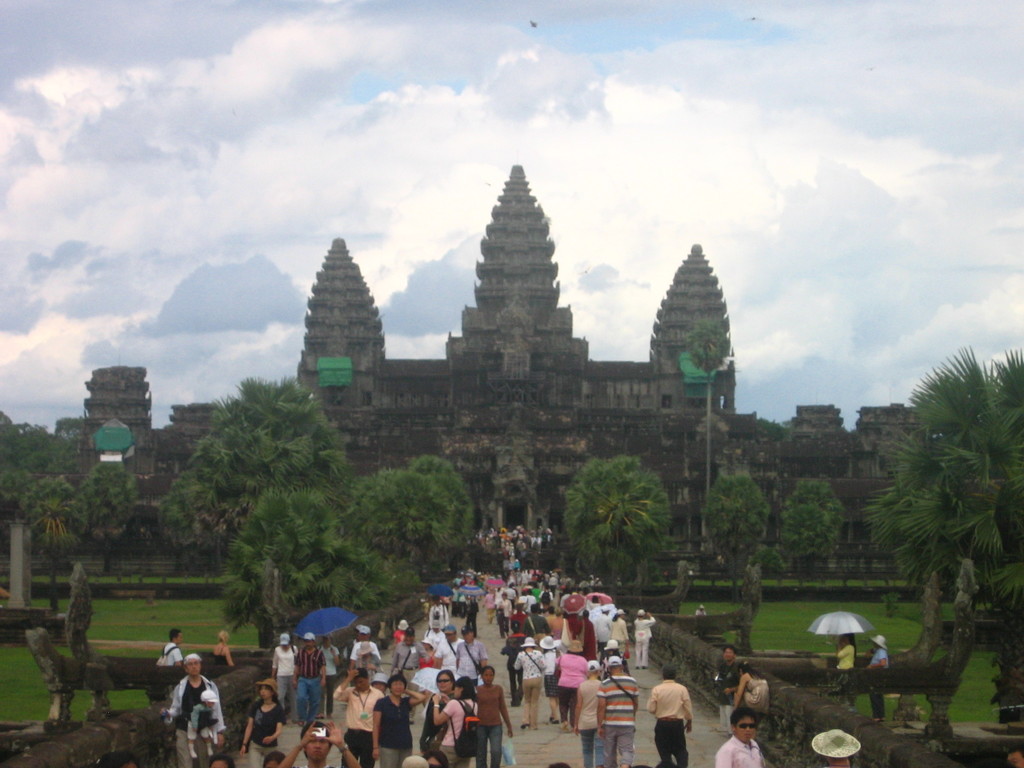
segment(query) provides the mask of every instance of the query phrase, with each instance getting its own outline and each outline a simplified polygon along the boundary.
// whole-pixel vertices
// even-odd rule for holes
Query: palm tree
[[[820,557],[828,557],[836,550],[842,519],[843,508],[828,482],[821,480],[800,480],[784,505],[781,518],[781,537],[784,553],[794,561],[802,565],[801,583],[803,573],[812,574],[815,560]]]
[[[1000,615],[1007,629],[998,660],[1005,677],[1024,668],[1024,647],[1019,642],[1024,633],[1024,419],[1024,352],[1011,350],[1004,361],[983,365],[970,350],[963,350],[925,378],[910,398],[921,427],[902,444],[897,456],[894,485],[870,505],[869,514],[875,539],[894,553],[902,569],[912,579],[922,584],[933,570],[938,572],[947,586],[954,583],[961,558],[974,560],[980,589],[979,598],[989,603]]]
[[[396,591],[390,566],[360,542],[343,536],[338,529],[338,511],[324,494],[312,490],[300,491],[271,490],[260,498],[229,551],[225,592],[225,617],[237,627],[252,621],[258,628],[261,646],[268,647],[275,630],[273,612],[267,602],[269,588],[265,563],[270,562],[280,574],[280,597],[286,606],[302,612],[336,605],[356,610],[376,608],[388,603]]]
[[[577,474],[567,491],[566,528],[578,558],[593,569],[610,571],[613,582],[663,549],[670,523],[668,498],[658,476],[642,467],[638,458],[630,456],[619,456],[609,460],[591,459]]]
[[[729,354],[730,349],[729,338],[722,321],[710,319],[703,319],[696,322],[686,337],[687,348],[694,364],[705,373],[707,378],[706,389],[706,408],[705,499],[709,497],[711,485],[711,405],[714,382],[713,377],[714,372],[720,369]]]
[[[180,519],[181,527],[188,531],[190,522],[208,535],[212,534],[219,554],[220,543],[230,540],[240,528],[261,495],[269,489],[293,490],[313,488],[323,492],[336,505],[343,506],[349,489],[350,472],[338,434],[329,424],[318,401],[293,378],[274,382],[258,379],[246,379],[239,386],[237,395],[217,402],[213,415],[211,432],[200,441],[187,469],[178,480],[169,500],[172,507],[165,510],[171,518]]]
[[[137,495],[137,487],[134,475],[129,474],[121,463],[101,463],[94,466],[77,490],[74,502],[76,513],[80,516],[83,529],[103,547],[104,573],[110,572],[114,546],[122,537],[134,512]]]
[[[58,611],[57,580],[57,572],[60,556],[78,542],[75,508],[73,502],[74,490],[63,478],[44,478],[27,491],[27,505],[30,518],[38,529],[41,545],[47,554],[49,562],[49,601],[52,610]]]

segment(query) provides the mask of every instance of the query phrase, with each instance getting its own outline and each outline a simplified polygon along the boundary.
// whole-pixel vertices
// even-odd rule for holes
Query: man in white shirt
[[[280,634],[279,644],[274,651],[272,663],[272,677],[276,678],[278,685],[279,702],[287,719],[291,713],[296,710],[296,690],[293,681],[295,670],[296,648],[291,645],[289,633]]]
[[[455,644],[456,666],[456,677],[469,677],[475,680],[479,679],[482,668],[488,664],[488,654],[485,645],[477,639],[474,631],[468,627],[463,627],[462,632],[463,637]]]
[[[612,619],[606,612],[598,610],[591,613],[591,622],[594,628],[595,638],[598,648],[598,654],[603,653],[606,645],[611,636],[612,624]]]
[[[455,652],[455,646],[458,641],[454,625],[448,624],[443,629],[444,634],[443,638],[435,648],[435,659],[440,659],[440,669],[446,669],[455,673],[457,666],[457,660]]]
[[[357,625],[356,629],[357,635],[356,639],[353,644],[349,659],[349,670],[363,668],[367,668],[364,661],[368,658],[379,660],[381,657],[379,649],[375,642],[370,641],[370,628],[365,625]],[[367,654],[360,653],[364,643],[368,643]]]
[[[183,666],[183,655],[180,646],[183,636],[181,630],[173,627],[169,632],[169,642],[164,646],[161,657],[158,661],[158,666]]]

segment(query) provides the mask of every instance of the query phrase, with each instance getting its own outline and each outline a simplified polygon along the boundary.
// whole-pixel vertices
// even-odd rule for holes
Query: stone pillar
[[[23,608],[31,606],[31,532],[27,524],[20,520],[10,522],[10,589],[11,597],[7,605],[12,608]]]

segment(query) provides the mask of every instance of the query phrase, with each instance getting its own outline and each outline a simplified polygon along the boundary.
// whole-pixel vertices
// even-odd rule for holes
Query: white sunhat
[[[860,742],[853,736],[839,729],[833,729],[816,735],[812,740],[811,747],[816,753],[825,757],[844,758],[856,754],[861,748]]]
[[[536,643],[532,637],[528,637],[523,641],[522,646],[523,648],[532,647],[536,647]]]
[[[611,639],[606,642],[605,649],[608,650],[615,650],[619,648],[619,643],[616,639]]]
[[[887,643],[886,639],[883,635],[879,634],[870,638],[871,642],[877,645],[883,649],[887,650]]]
[[[546,636],[541,639],[540,643],[540,647],[546,650],[552,650],[556,648],[556,643],[552,636]]]

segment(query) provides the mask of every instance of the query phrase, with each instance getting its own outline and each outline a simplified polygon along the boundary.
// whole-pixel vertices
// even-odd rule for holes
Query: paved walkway
[[[515,734],[513,739],[518,767],[527,768],[545,768],[553,762],[565,762],[576,768],[582,768],[582,758],[579,738],[572,734],[562,732],[559,726],[544,724],[535,731],[520,729],[521,708],[509,708]],[[713,765],[715,752],[728,737],[727,732],[718,727],[718,712],[695,705],[693,731],[688,737],[689,764],[695,768]],[[637,724],[635,765],[657,766],[659,760],[653,739],[655,719],[645,710],[650,690],[660,682],[660,667],[636,671],[634,675],[642,691]],[[489,652],[489,661],[497,670],[496,683],[502,685],[507,695],[509,688],[504,656],[499,653],[504,644],[500,637],[496,623],[487,625],[485,612],[481,611],[478,622],[478,636]],[[280,742],[285,752],[298,741],[299,730],[297,726],[288,725]],[[333,719],[341,725],[344,721],[344,713],[335,708]],[[548,711],[546,699],[542,699],[542,722],[546,723]],[[418,737],[422,715],[418,712],[417,724],[413,726],[414,737]],[[686,671],[681,669],[679,681],[687,685]],[[390,651],[385,654],[385,661],[390,661]],[[418,634],[422,634],[422,625],[417,625]]]

